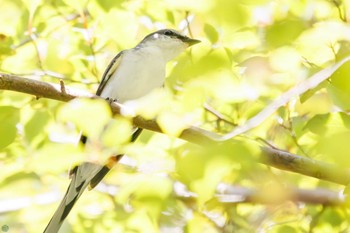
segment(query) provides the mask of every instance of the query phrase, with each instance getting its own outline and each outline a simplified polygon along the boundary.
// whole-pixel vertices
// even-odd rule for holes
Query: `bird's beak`
[[[186,37],[182,39],[183,42],[187,44],[189,45],[187,46],[192,46],[193,45],[202,42],[200,40],[194,39],[187,37]]]

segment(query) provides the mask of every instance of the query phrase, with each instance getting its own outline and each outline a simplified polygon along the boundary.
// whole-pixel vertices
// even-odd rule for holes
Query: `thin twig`
[[[188,16],[189,18],[189,13],[191,12],[187,11],[185,13],[185,19],[187,26],[187,27],[190,37],[194,38],[193,37],[193,36],[190,25],[189,19]]]
[[[226,123],[232,126],[236,126],[238,125],[224,118],[226,117],[224,116],[219,112],[209,105],[210,104],[204,103],[204,106],[203,106],[205,110],[213,115],[218,118],[218,121],[221,121]]]

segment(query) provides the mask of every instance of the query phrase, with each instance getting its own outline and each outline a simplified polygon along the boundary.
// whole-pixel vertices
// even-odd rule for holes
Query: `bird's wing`
[[[96,92],[96,95],[100,96],[104,88],[120,64],[124,51],[122,51],[116,55],[110,63],[104,73],[102,77],[102,79]]]

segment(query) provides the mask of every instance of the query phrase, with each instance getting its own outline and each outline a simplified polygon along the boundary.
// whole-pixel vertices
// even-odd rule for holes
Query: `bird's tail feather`
[[[70,212],[76,202],[87,187],[90,189],[94,188],[105,176],[111,169],[120,159],[123,155],[111,156],[106,164],[107,165],[102,166],[94,163],[86,162],[74,168],[70,173],[71,178],[71,182],[63,199],[44,231],[44,233],[57,233],[59,230],[63,222]],[[133,133],[131,141],[134,142],[141,132],[143,130],[138,127],[134,133]],[[82,142],[85,143],[86,141],[86,137],[82,136]]]
[[[44,231],[44,233],[57,233],[61,226],[63,222],[71,210],[74,205],[81,195],[86,188],[94,178],[94,177],[102,171],[104,167],[98,164],[90,163],[86,162],[74,168],[71,172],[71,182],[64,197],[56,211]]]

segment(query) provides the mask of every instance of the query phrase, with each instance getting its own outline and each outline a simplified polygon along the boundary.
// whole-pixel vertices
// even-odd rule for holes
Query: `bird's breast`
[[[140,98],[146,95],[156,88],[160,87],[163,85],[165,78],[165,69],[166,63],[156,51],[132,51],[123,55],[121,62],[116,71],[112,76],[107,86],[103,92],[103,96],[117,99],[121,103],[126,101]]]

